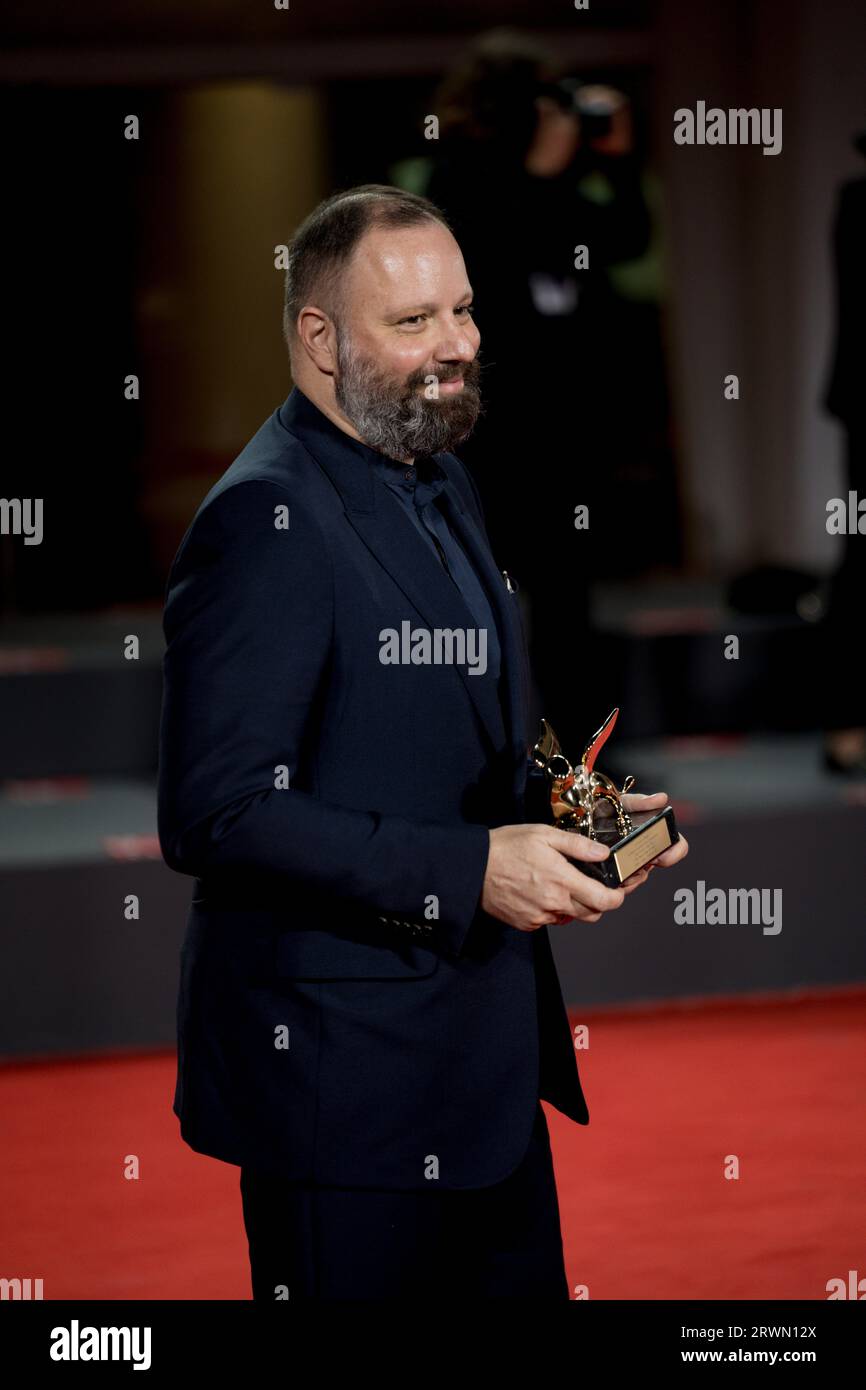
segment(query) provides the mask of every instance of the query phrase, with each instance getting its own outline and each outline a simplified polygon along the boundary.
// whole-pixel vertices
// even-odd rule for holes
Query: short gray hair
[[[394,228],[413,226],[428,221],[436,221],[451,231],[443,212],[426,198],[390,185],[367,184],[336,193],[319,204],[300,226],[289,244],[284,294],[283,333],[290,350],[295,340],[297,318],[305,304],[316,303],[337,322],[342,307],[339,278],[361,238],[373,225]]]

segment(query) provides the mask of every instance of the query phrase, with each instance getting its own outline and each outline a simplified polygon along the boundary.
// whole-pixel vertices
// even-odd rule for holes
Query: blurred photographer
[[[482,491],[494,551],[503,566],[512,564],[530,600],[532,662],[546,712],[567,741],[585,739],[598,722],[598,696],[587,689],[585,640],[589,635],[588,585],[598,559],[610,559],[612,474],[608,467],[611,438],[623,416],[621,353],[636,350],[608,274],[610,265],[636,258],[646,250],[651,232],[628,97],[613,88],[559,77],[552,57],[526,38],[507,30],[484,35],[457,69],[444,80],[434,106],[441,119],[437,158],[425,191],[449,216],[472,269],[476,312],[484,343],[481,356],[487,412],[467,450]],[[536,458],[532,476],[511,471],[512,459]],[[589,530],[575,531],[575,507],[589,506]]]

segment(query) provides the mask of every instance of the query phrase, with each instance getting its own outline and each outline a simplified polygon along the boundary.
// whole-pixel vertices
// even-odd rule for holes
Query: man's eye
[[[407,317],[399,321],[401,323],[409,323],[409,324],[421,322],[425,316],[421,314]]]
[[[465,305],[460,307],[457,311],[459,313],[467,313],[472,316],[474,316],[475,309],[475,305]]]

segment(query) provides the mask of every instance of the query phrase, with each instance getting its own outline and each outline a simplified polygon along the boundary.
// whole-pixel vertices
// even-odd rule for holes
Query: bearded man
[[[191,1148],[238,1166],[255,1299],[569,1298],[543,1098],[580,1125],[589,1121],[546,924],[598,920],[646,878],[647,870],[615,890],[582,873],[575,862],[605,856],[608,850],[527,816],[529,674],[516,592],[491,554],[475,484],[451,449],[470,433],[481,407],[472,291],[459,247],[435,205],[394,188],[370,184],[329,198],[299,228],[290,246],[283,321],[295,387],[203,500],[181,543],[167,585],[159,787],[159,840],[168,865],[197,879],[181,959],[175,1111]],[[485,635],[483,668],[449,658],[421,639],[433,632]],[[383,641],[407,623],[413,639],[403,661],[384,660]],[[625,798],[631,809],[656,809],[666,798]],[[682,838],[659,862],[672,864],[686,852]]]

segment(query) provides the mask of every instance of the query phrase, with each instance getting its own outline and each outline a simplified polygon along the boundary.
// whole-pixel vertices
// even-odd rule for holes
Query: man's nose
[[[450,361],[459,361],[468,363],[473,360],[477,353],[480,340],[480,336],[476,328],[471,334],[465,330],[461,329],[451,333],[448,337],[443,339],[434,355],[436,361],[444,363]]]

